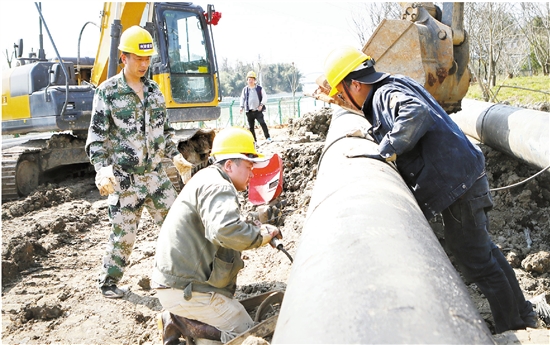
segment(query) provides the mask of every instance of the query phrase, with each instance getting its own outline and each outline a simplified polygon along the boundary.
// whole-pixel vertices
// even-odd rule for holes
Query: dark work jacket
[[[384,158],[396,153],[396,166],[404,180],[412,191],[424,215],[430,219],[448,207],[464,194],[485,171],[485,157],[477,146],[471,143],[461,130],[437,102],[422,86],[412,79],[401,75],[390,76],[374,85],[363,106],[362,111],[372,126],[369,131],[379,146],[379,152]]]

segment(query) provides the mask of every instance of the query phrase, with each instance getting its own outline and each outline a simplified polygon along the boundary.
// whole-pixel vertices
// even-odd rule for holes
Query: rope
[[[317,169],[317,171],[321,171],[320,170],[321,163],[325,154],[332,145],[342,139],[348,138],[350,138],[346,135],[339,137],[333,141],[327,146],[326,146],[322,152],[318,162]]]
[[[324,149],[319,159],[317,167],[317,171],[320,171],[320,166],[323,158],[325,154],[332,145],[339,141],[343,139],[350,138],[363,139],[376,143],[374,140],[369,137],[365,137],[349,136],[346,134],[337,138],[333,141],[327,146]]]

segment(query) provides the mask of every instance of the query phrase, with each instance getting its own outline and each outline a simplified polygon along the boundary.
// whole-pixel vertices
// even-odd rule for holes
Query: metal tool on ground
[[[280,251],[281,251],[286,254],[286,255],[292,263],[293,261],[293,259],[286,249],[284,249],[284,246],[281,240],[275,237],[269,242],[274,246],[274,247]]]
[[[273,290],[240,300],[239,301],[245,309],[254,320],[255,326],[244,332],[238,335],[233,339],[224,345],[241,345],[248,337],[252,336],[261,338],[271,336],[274,332],[278,317],[278,312],[282,304],[284,295],[284,291],[278,290]],[[159,314],[158,327],[161,333],[161,339],[165,336],[166,326],[177,329],[175,336],[179,343],[179,337],[185,338],[186,344],[195,344],[195,341],[198,337],[204,340],[216,337],[211,333],[217,331],[213,326],[194,320],[172,315],[170,318],[163,318]]]
[[[250,315],[255,311],[255,315],[254,320],[257,324],[250,329],[242,333],[224,345],[240,345],[250,336],[262,338],[273,335],[278,317],[278,311],[281,307],[285,291],[275,290],[241,300],[239,301]]]

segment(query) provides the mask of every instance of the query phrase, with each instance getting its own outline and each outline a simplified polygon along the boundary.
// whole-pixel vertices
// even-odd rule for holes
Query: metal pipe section
[[[462,111],[452,114],[451,117],[464,133],[497,150],[517,158],[530,165],[543,169],[550,165],[550,113],[499,104],[483,102],[470,99],[462,99]]]
[[[452,265],[422,213],[414,197],[393,166],[373,159],[361,158],[347,158],[344,154],[353,147],[360,147],[375,153],[376,144],[366,139],[345,137],[345,134],[356,128],[368,129],[369,125],[365,117],[341,110],[333,115],[303,231],[286,290],[272,342],[274,344],[324,343],[431,344],[494,344],[492,336],[471,300],[463,281]]]

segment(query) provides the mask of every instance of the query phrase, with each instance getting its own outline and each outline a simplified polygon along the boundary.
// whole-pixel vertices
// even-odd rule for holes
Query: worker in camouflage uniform
[[[174,159],[174,164],[181,174],[188,166],[172,140],[174,132],[167,118],[164,98],[157,83],[145,77],[149,67],[152,56],[155,52],[151,33],[138,26],[132,26],[121,35],[119,48],[121,52],[120,61],[124,66],[120,73],[105,81],[97,88],[94,98],[92,116],[87,138],[86,151],[96,171],[96,183],[101,195],[108,195],[108,212],[111,225],[111,233],[108,240],[99,278],[99,287],[103,295],[108,298],[121,298],[125,292],[115,286],[122,277],[132,251],[144,206],[159,227],[163,222],[171,205],[177,197],[177,193],[161,164],[161,160],[165,157]]]

